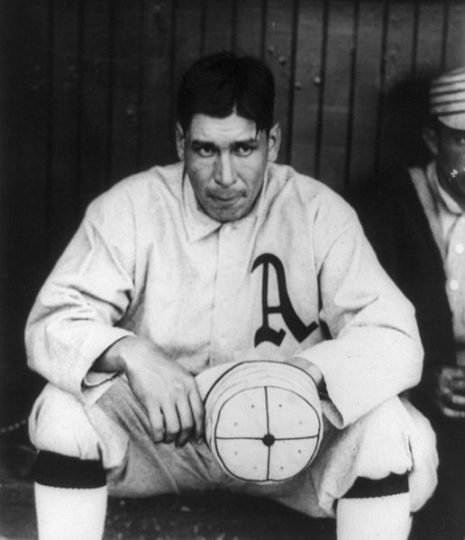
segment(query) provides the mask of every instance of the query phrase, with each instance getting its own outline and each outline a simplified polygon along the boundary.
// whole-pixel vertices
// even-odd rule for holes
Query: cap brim
[[[197,387],[201,397],[204,401],[211,389],[216,382],[224,375],[229,371],[233,370],[237,366],[243,362],[229,362],[227,363],[218,365],[207,369],[202,372],[195,377]]]
[[[458,130],[465,130],[465,112],[457,114],[438,116],[437,117],[440,122],[450,128]]]

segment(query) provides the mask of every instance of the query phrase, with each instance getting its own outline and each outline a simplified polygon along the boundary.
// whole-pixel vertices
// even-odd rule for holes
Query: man
[[[375,192],[352,201],[357,208],[367,233],[387,271],[415,306],[422,340],[425,350],[425,368],[421,383],[411,394],[413,402],[430,418],[438,438],[439,464],[439,486],[431,503],[425,510],[419,533],[421,538],[432,537],[446,540],[463,539],[465,535],[465,463],[463,459],[465,448],[465,260],[465,69],[461,68],[443,74],[432,81],[429,91],[429,117],[423,129],[423,138],[430,152],[430,159],[425,165],[407,168],[390,174]]]
[[[28,321],[26,341],[31,366],[51,381],[32,410],[30,434],[39,451],[35,472],[39,538],[101,538],[107,492],[136,496],[195,489],[222,488],[272,498],[315,517],[337,517],[338,540],[407,539],[411,512],[421,507],[435,489],[436,459],[433,434],[426,420],[398,395],[420,380],[422,353],[412,307],[381,269],[350,206],[325,186],[276,163],[280,141],[279,125],[273,123],[274,81],[270,70],[258,60],[222,53],[199,60],[184,75],[178,97],[177,149],[181,163],[155,168],[122,181],[91,204],[78,231],[42,289]],[[312,465],[288,481],[266,483],[242,481],[222,471],[204,440],[205,409],[199,383],[222,366],[257,359],[291,364],[319,390],[325,419],[324,438]]]

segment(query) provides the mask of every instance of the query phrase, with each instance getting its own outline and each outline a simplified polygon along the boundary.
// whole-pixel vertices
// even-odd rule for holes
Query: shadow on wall
[[[392,170],[394,168],[427,164],[426,163],[432,158],[422,138],[422,130],[428,121],[429,86],[432,79],[437,76],[439,72],[427,71],[423,72],[409,75],[394,85],[386,95],[384,109],[384,121],[381,150],[380,171]]]

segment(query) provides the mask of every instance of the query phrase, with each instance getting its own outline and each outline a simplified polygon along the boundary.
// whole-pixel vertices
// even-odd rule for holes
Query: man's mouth
[[[229,195],[223,194],[225,195],[217,194],[211,194],[210,197],[213,200],[221,204],[232,204],[238,200],[241,196],[241,194],[237,193]]]

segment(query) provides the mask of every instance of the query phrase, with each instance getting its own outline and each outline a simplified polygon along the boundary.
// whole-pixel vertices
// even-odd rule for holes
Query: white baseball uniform
[[[202,213],[181,163],[166,167],[157,167],[120,182],[90,205],[82,224],[40,292],[27,324],[26,341],[30,365],[52,383],[39,399],[31,417],[31,437],[39,448],[90,458],[101,455],[119,487],[142,494],[227,483],[206,447],[193,444],[179,450],[159,444],[152,449],[156,456],[148,458],[150,442],[142,439],[143,412],[131,397],[124,377],[91,372],[95,359],[122,336],[135,335],[151,340],[169,358],[180,363],[195,375],[226,362],[260,359],[282,361],[298,355],[317,365],[323,374],[327,395],[323,396],[322,407],[328,427],[320,452],[305,479],[298,478],[306,490],[280,486],[278,499],[315,515],[331,515],[333,501],[347,490],[357,475],[381,478],[384,473],[413,471],[411,477],[419,477],[414,467],[422,462],[421,500],[428,497],[435,483],[434,436],[418,413],[404,407],[395,396],[419,382],[422,364],[422,352],[412,307],[383,271],[363,233],[354,211],[336,194],[317,180],[298,174],[291,167],[269,164],[262,193],[251,213],[241,220],[222,224]],[[69,429],[79,432],[73,449],[62,438],[55,424],[68,415],[79,417]],[[340,449],[355,437],[360,444],[359,455],[348,455]],[[370,452],[382,452],[373,470],[365,470]],[[416,461],[412,456],[412,444],[421,439]],[[384,429],[377,436],[377,413]],[[123,420],[121,410],[135,421]]]

